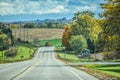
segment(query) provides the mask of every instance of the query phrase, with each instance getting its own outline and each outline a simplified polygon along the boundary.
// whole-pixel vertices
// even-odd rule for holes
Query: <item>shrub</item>
[[[5,56],[8,57],[15,57],[17,54],[18,49],[14,47],[11,47],[10,49],[5,52]]]
[[[103,59],[106,60],[110,60],[119,59],[120,57],[120,55],[118,53],[112,52],[107,52],[103,54]]]
[[[75,51],[76,54],[77,52],[77,54],[82,52],[83,50],[87,48],[87,42],[85,38],[81,35],[76,35],[78,36],[73,36],[69,42],[70,42],[70,45],[71,49]]]
[[[48,41],[47,43],[46,41],[45,46],[51,46],[51,45]]]

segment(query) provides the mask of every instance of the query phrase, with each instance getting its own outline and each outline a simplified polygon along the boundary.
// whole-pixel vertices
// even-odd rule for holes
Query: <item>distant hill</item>
[[[66,17],[64,17],[60,19],[49,19],[39,20],[39,19],[31,21],[24,21],[12,22],[13,23],[19,24],[20,23],[30,23],[28,22],[39,23],[46,22],[47,23],[51,22],[56,23],[68,23],[68,24],[73,20],[71,19],[66,19]]]
[[[22,27],[26,27],[24,25],[28,24],[27,25],[33,24],[31,25],[35,27],[31,27],[33,28],[57,28],[61,29],[62,28],[63,30],[64,26],[64,25],[68,25],[73,21],[70,19],[66,19],[65,17],[61,19],[49,19],[39,20],[39,19],[32,21],[28,21],[18,22],[6,23],[9,24],[16,24],[20,26],[22,25]],[[29,27],[28,25],[27,28]]]

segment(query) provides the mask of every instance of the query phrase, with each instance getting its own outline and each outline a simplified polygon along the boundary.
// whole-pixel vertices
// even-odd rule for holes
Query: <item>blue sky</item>
[[[81,11],[88,10],[92,11],[96,14],[95,17],[99,17],[96,15],[101,12],[102,12],[102,9],[101,9],[99,4],[104,2],[104,0],[0,0],[0,22],[4,22],[21,21],[29,21],[39,19],[39,20],[48,19],[57,19],[65,17],[68,19],[71,19],[76,11]]]

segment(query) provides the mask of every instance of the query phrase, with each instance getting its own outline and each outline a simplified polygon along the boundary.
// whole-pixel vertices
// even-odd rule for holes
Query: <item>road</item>
[[[41,49],[40,47],[36,53],[36,57],[35,55],[34,59],[26,61],[14,63],[2,64],[0,64],[0,80],[98,80],[98,79],[84,72],[71,67],[61,62],[55,58],[55,56],[54,47],[41,47]]]

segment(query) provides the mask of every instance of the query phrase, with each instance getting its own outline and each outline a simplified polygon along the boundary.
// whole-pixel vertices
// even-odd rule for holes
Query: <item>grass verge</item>
[[[96,77],[100,80],[120,80],[120,75],[119,77],[120,73],[120,65],[97,65],[95,64],[89,65],[88,64],[86,65],[72,66],[74,67],[81,70],[86,72]]]
[[[1,55],[0,59],[0,63],[5,63],[14,62],[26,60],[31,59],[33,57],[36,50],[36,49],[33,45],[29,44],[19,43],[17,46],[18,49],[17,54],[15,57],[8,57],[4,56],[4,52],[6,51],[3,51],[3,54],[1,50],[0,52],[0,57]],[[31,57],[31,55],[32,55],[32,56]]]
[[[117,77],[120,77],[120,65],[84,65],[89,68],[90,68],[101,71],[105,73],[108,73]]]
[[[74,67],[84,71],[96,77],[100,80],[120,80],[120,65],[102,65],[98,64],[100,65],[92,64],[91,65],[85,64],[87,65],[82,65],[72,66]],[[78,62],[83,61],[81,62],[86,61],[90,61],[89,59],[80,59],[73,53],[65,54],[64,51],[63,52],[61,47],[57,47],[59,48],[56,48],[57,56],[57,58],[61,60],[66,63],[69,62]],[[91,59],[91,61],[93,61],[95,60]]]
[[[64,52],[63,47],[57,47],[56,50],[57,54],[58,52],[57,56],[58,58],[65,61],[74,63],[79,62],[89,62],[87,61],[92,62],[96,60],[93,59],[85,57],[87,58],[78,58],[76,54],[72,51],[65,51]]]

